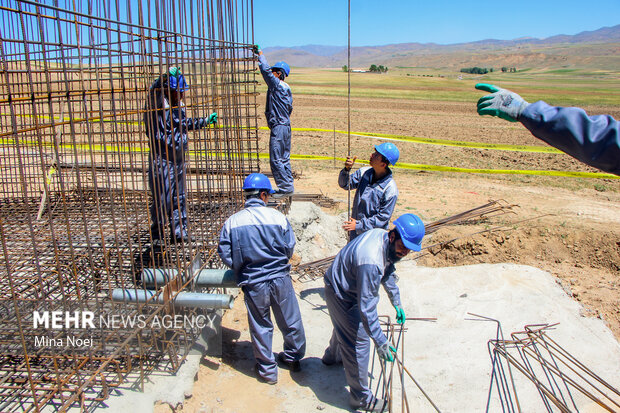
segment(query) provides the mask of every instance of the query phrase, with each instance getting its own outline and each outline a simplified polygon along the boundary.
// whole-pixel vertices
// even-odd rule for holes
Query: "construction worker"
[[[246,200],[244,209],[231,216],[225,223],[221,231],[218,252],[223,263],[234,270],[237,282],[243,292],[248,315],[248,321],[256,364],[255,369],[259,380],[271,384],[277,383],[277,365],[272,352],[273,325],[270,316],[270,308],[284,339],[284,351],[278,354],[278,362],[292,371],[299,371],[301,367],[300,361],[305,354],[306,340],[299,307],[291,281],[289,260],[293,253],[295,242],[295,236],[288,220],[281,212],[265,206],[269,197],[273,192],[270,181],[264,174],[252,173],[244,180],[243,189]]]
[[[286,62],[280,61],[270,67],[259,46],[255,45],[252,50],[258,56],[260,71],[268,87],[266,102],[265,114],[270,132],[269,150],[270,164],[273,177],[278,188],[274,195],[276,197],[291,196],[294,191],[294,184],[290,161],[291,143],[291,129],[290,118],[293,108],[293,101],[291,89],[284,79],[290,75],[290,67]]]
[[[588,116],[583,109],[575,107],[553,107],[542,101],[530,104],[517,94],[508,90],[497,87],[493,85],[480,83],[476,85],[476,89],[492,92],[478,100],[477,110],[480,115],[490,115],[514,122],[519,121],[536,137],[572,156],[582,162],[594,167],[613,174],[620,175],[620,123],[608,115]]]
[[[350,392],[349,402],[352,408],[370,411],[382,411],[387,402],[376,398],[368,387],[368,368],[370,353],[370,337],[373,341],[379,357],[384,361],[393,361],[393,351],[380,327],[377,311],[379,285],[383,284],[397,312],[397,322],[404,323],[405,317],[401,307],[399,290],[396,284],[395,263],[408,254],[410,250],[420,251],[425,231],[424,225],[418,216],[411,214],[404,214],[394,221],[394,228],[390,231],[377,228],[365,232],[346,245],[337,255],[333,263],[324,276],[326,301],[333,328],[333,335],[322,359],[324,364],[329,365],[342,362]]]
[[[350,241],[354,239],[360,234],[373,228],[380,228],[387,229],[398,197],[398,190],[389,165],[395,165],[399,158],[399,150],[393,143],[384,143],[375,147],[375,151],[370,158],[370,167],[362,167],[350,175],[350,171],[357,157],[347,157],[343,168],[340,172],[338,180],[339,186],[344,189],[357,189],[355,195],[350,219],[344,222],[343,228],[348,231]]]
[[[186,242],[190,240],[187,229],[186,194],[186,153],[188,145],[187,131],[203,128],[218,121],[216,112],[205,118],[187,118],[183,98],[189,86],[179,68],[170,67],[168,72],[157,78],[149,89],[145,110],[144,121],[150,146],[149,185],[152,197],[150,209],[151,223],[151,236],[154,244],[159,243],[165,233],[165,221],[169,219],[170,233],[173,242]]]

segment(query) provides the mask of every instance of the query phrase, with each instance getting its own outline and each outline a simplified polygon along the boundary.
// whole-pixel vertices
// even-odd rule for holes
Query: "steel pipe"
[[[173,299],[174,305],[197,308],[224,309],[231,309],[233,305],[234,297],[227,294],[217,294],[189,292],[179,292]],[[165,302],[162,294],[156,296],[157,291],[151,290],[115,289],[112,292],[112,301],[140,303],[144,303],[153,298],[155,303],[162,304]]]
[[[237,287],[234,271],[230,270],[220,269],[203,269],[198,271],[193,281],[195,286],[200,287]],[[164,285],[179,275],[179,271],[175,269],[163,268],[145,268],[142,272],[142,281],[146,286],[160,285]],[[187,277],[184,272],[180,281],[186,281]]]

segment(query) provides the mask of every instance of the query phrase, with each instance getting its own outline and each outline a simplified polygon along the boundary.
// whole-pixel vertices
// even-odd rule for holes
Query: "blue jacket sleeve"
[[[286,252],[287,256],[289,259],[292,257],[296,243],[295,235],[293,230],[287,218],[287,227],[284,233],[284,237],[283,238],[286,245]]]
[[[379,301],[379,297],[378,290],[382,275],[378,266],[366,264],[358,267],[357,282],[357,289],[358,305],[360,312],[362,323],[367,333],[374,341],[376,346],[380,346],[387,342],[387,338],[382,332],[377,313],[377,305]]]
[[[339,186],[344,189],[349,189],[348,184],[349,186],[349,178],[350,172],[343,168],[340,172],[339,176],[338,181]],[[360,168],[351,175],[350,180],[350,189],[356,189],[359,185],[362,176]]]
[[[399,289],[396,283],[398,279],[397,275],[394,273],[395,269],[392,264],[388,269],[387,274],[382,278],[381,282],[393,306],[397,306],[402,307]]]
[[[180,130],[184,132],[191,130],[197,130],[206,127],[208,124],[208,120],[205,118],[190,118],[186,117],[186,112],[184,108],[176,108],[171,110],[171,119],[174,130]]]
[[[390,191],[385,193],[383,197],[380,200],[380,204],[376,214],[371,216],[359,219],[356,222],[355,230],[357,234],[360,234],[374,228],[387,228],[397,202],[398,192],[394,192]]]
[[[266,59],[263,54],[258,56],[259,62],[259,68],[264,79],[266,83],[269,88],[274,88],[278,86],[279,80],[272,72],[270,67]],[[291,112],[292,110],[292,104],[291,105]],[[292,98],[290,102],[292,103]]]
[[[221,231],[220,236],[218,248],[218,254],[225,265],[233,269],[232,243],[231,233],[228,227],[227,223],[225,223]]]
[[[608,115],[588,116],[583,109],[574,107],[553,107],[542,101],[538,101],[528,106],[519,117],[519,121],[536,137],[589,165],[607,172],[620,175],[620,123]]]

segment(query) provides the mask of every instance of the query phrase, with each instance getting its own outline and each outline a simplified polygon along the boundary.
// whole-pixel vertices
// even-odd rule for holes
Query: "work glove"
[[[261,51],[260,45],[256,44],[252,46],[252,51],[255,55],[259,55]]]
[[[392,362],[394,361],[394,357],[393,353],[397,353],[395,348],[391,346],[390,346],[387,342],[382,345],[383,346],[377,347],[377,352],[380,359],[385,361]]]
[[[405,314],[404,309],[398,306],[394,306],[394,307],[396,311],[396,320],[398,324],[404,324],[406,319],[406,315]]]
[[[490,115],[499,117],[512,122],[516,122],[525,108],[529,105],[522,97],[515,93],[505,89],[499,88],[493,85],[483,83],[475,84],[475,89],[491,92],[491,94],[480,98],[477,104],[477,111],[479,115]]]
[[[208,126],[210,124],[214,124],[217,122],[218,116],[217,112],[214,112],[210,115],[209,116],[207,122]]]

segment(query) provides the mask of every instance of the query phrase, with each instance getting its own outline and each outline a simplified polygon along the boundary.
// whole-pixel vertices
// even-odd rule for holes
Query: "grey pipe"
[[[195,286],[200,287],[237,287],[236,280],[233,270],[215,269],[204,269],[199,271],[194,279]],[[172,279],[178,276],[179,272],[175,269],[170,269],[158,268],[154,269],[146,268],[142,272],[142,280],[145,285],[150,286],[156,285],[161,286],[166,284]]]
[[[182,306],[198,308],[225,309],[231,309],[233,306],[234,297],[227,294],[218,294],[187,292],[179,292],[174,299],[175,306]],[[118,289],[112,290],[112,301],[143,303],[155,296],[157,292],[152,290]],[[159,304],[164,304],[163,294],[159,294],[153,301]]]

